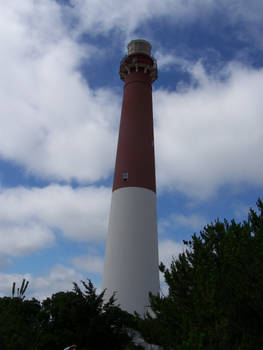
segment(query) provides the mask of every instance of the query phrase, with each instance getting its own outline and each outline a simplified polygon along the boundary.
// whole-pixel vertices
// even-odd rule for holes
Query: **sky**
[[[19,285],[24,277],[29,281],[28,297],[45,298],[58,291],[72,290],[72,283],[90,278],[100,291],[116,149],[123,88],[123,83],[119,77],[119,62],[124,57],[129,40],[140,38],[151,42],[153,56],[157,59],[159,78],[153,85],[159,240],[159,257],[167,266],[184,248],[182,241],[217,219],[244,221],[250,207],[256,208],[256,202],[263,192],[263,43],[263,0],[137,0],[131,1],[111,0],[14,0],[0,1],[0,259],[0,295],[10,295],[14,280]]]

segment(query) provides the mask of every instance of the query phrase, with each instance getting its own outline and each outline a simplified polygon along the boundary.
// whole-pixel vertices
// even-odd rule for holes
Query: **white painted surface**
[[[115,190],[112,195],[112,199],[106,253],[104,264],[103,285],[103,289],[107,288],[105,300],[116,290],[117,302],[124,309],[130,312],[136,311],[142,314],[145,312],[149,304],[148,297],[149,291],[155,294],[159,293],[158,245],[156,207],[156,194],[152,191],[144,188],[134,187],[126,187]]]

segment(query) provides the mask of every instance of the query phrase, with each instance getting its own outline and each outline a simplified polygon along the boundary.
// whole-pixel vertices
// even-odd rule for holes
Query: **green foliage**
[[[38,331],[40,327],[41,319],[40,313],[41,307],[40,303],[36,299],[28,300],[18,297],[8,298],[10,297],[0,298],[0,339],[1,349],[5,350],[22,349],[35,349],[38,341]]]
[[[49,347],[49,349],[56,349],[62,346],[66,347],[67,344],[76,343],[80,348],[84,347],[88,349],[121,349],[130,342],[130,338],[127,332],[127,328],[129,324],[129,315],[116,306],[114,296],[107,303],[103,304],[104,291],[97,296],[96,290],[91,282],[86,283],[81,280],[84,291],[74,282],[74,291],[70,292],[61,292],[54,294],[51,298],[47,298],[43,303],[43,312],[50,316],[50,320],[48,321],[44,335],[41,339],[41,345],[40,349]]]
[[[131,340],[131,330],[139,331],[148,343],[160,345],[166,350],[246,350],[263,348],[263,230],[263,201],[257,200],[258,212],[251,209],[247,221],[240,223],[219,220],[205,227],[198,237],[195,233],[189,241],[185,241],[186,251],[173,260],[169,268],[161,264],[160,269],[164,274],[169,290],[167,297],[150,295],[151,311],[142,319],[139,315],[135,317],[121,310],[115,303],[114,294],[107,303],[103,304],[104,292],[98,294],[90,280],[81,282],[81,286],[75,283],[72,291],[55,293],[41,303],[36,299],[24,300],[28,284],[24,279],[19,289],[13,284],[12,297],[0,298],[0,338],[1,350],[23,349],[27,350],[62,349],[70,344],[77,344],[79,350],[107,349],[116,350],[124,349],[129,350],[142,348],[133,344]]]
[[[13,284],[12,297],[8,297],[0,298],[0,342],[2,350],[24,349],[29,350],[62,349],[69,345],[74,343],[78,345],[78,349],[88,350],[97,349],[103,350],[108,349],[116,350],[123,349],[127,346],[132,346],[131,338],[128,330],[134,321],[132,316],[115,305],[115,299],[113,295],[107,303],[103,303],[104,292],[97,294],[92,282],[88,280],[88,283],[81,281],[82,289],[75,282],[73,291],[67,292],[59,292],[46,299],[41,303],[35,299],[29,300],[24,300],[24,296],[28,283],[23,282],[17,293],[18,297],[15,297],[15,287]]]
[[[194,234],[191,240],[184,242],[187,248],[167,269],[162,263],[160,268],[164,275],[169,288],[168,297],[151,296],[151,306],[155,317],[147,316],[145,320],[140,320],[140,329],[146,340],[162,345],[165,349],[188,350],[197,349],[216,350],[231,349],[235,350],[258,349],[263,348],[263,266],[263,202],[259,199],[257,203],[259,213],[251,209],[248,216],[248,220],[237,224],[233,219],[230,223],[226,220],[208,225],[201,231],[199,236]]]
[[[16,284],[17,283],[13,282],[12,291],[12,298],[14,298],[15,297],[15,293],[17,293],[16,297],[20,298],[23,299],[25,298],[25,293],[27,289],[29,282],[24,279],[23,280],[20,288],[17,288],[17,291],[16,288]]]

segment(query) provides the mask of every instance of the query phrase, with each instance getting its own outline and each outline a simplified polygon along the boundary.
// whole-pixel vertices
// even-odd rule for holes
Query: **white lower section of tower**
[[[158,256],[157,220],[156,213],[156,194],[152,191],[144,188],[134,187],[126,187],[115,190],[112,195],[112,199],[108,233],[106,253],[104,265],[103,284],[103,289],[106,289],[105,299],[107,299],[116,291],[117,304],[120,304],[121,308],[130,312],[136,311],[142,315],[149,305],[148,293],[158,294],[160,286],[159,279]]]

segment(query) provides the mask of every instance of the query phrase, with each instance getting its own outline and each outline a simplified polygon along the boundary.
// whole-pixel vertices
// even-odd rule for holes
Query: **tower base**
[[[149,306],[149,293],[158,294],[160,286],[159,281],[158,254],[157,228],[156,207],[156,196],[155,192],[144,188],[136,187],[124,187],[116,190],[112,193],[112,198],[106,254],[104,265],[103,284],[103,289],[106,289],[105,298],[108,299],[115,291],[117,302],[121,308],[131,313],[135,311],[142,315],[146,311]]]

